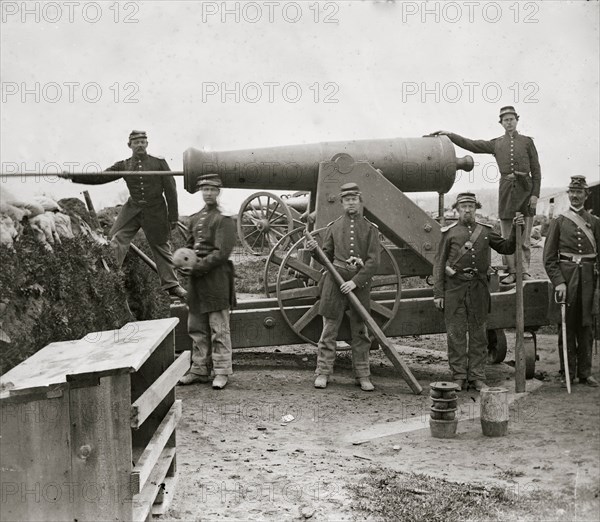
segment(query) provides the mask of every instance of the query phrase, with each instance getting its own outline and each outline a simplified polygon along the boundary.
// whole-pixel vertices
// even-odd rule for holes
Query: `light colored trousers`
[[[370,377],[369,356],[371,341],[368,335],[365,323],[351,310],[350,314],[352,361],[353,369],[355,377]],[[338,318],[334,319],[323,317],[323,330],[318,345],[317,364],[316,375],[329,375],[333,373],[333,369],[336,352],[337,340],[338,332],[345,313],[341,313]]]
[[[166,290],[180,285],[179,284],[172,262],[172,256],[170,244],[166,242],[162,244],[155,244],[149,241],[148,242],[151,249],[161,283],[161,289]],[[131,242],[141,227],[141,223],[137,215],[136,217],[130,220],[121,228],[115,231],[111,240],[110,245],[115,253],[118,266],[121,267],[129,249]]]
[[[212,365],[215,375],[232,375],[232,348],[230,332],[230,312],[228,308],[223,310],[205,313],[188,313],[188,333],[193,341],[191,374],[209,376]]]
[[[533,222],[533,216],[528,216],[524,218],[525,220],[525,225],[523,229],[522,260],[523,273],[529,274],[530,261],[531,257],[530,240],[531,233]],[[500,219],[501,233],[504,238],[509,238],[512,226],[512,219]],[[515,255],[505,255],[503,258],[503,262],[508,268],[508,273],[512,274],[516,274]]]

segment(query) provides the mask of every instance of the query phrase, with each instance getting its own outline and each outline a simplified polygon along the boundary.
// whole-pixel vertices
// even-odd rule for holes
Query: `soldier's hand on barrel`
[[[318,244],[316,240],[312,239],[305,242],[305,248],[309,250],[309,251],[313,251],[317,248]]]
[[[356,288],[356,285],[352,280],[344,282],[340,287],[340,291],[344,294],[348,294],[349,293]]]
[[[562,303],[566,301],[567,287],[566,283],[562,283],[558,285],[557,285],[555,289],[556,300],[558,303]]]
[[[515,218],[513,218],[513,223],[516,225],[524,226],[525,224],[525,222],[524,217],[522,213],[517,212],[515,216]]]
[[[444,298],[434,298],[434,305],[437,310],[443,311],[444,307]]]

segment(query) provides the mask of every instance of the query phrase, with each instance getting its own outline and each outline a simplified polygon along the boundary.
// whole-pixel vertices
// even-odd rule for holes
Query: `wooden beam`
[[[131,406],[131,428],[135,429],[139,428],[165,396],[177,383],[180,378],[189,370],[190,365],[191,353],[186,351],[180,355],[177,359]]]
[[[137,489],[131,492],[135,494],[141,493],[162,451],[182,416],[182,400],[176,400],[167,414],[161,423],[150,441],[139,458],[131,474],[132,478],[131,483],[136,485]]]
[[[161,453],[158,461],[144,487],[142,492],[132,498],[132,520],[136,522],[142,522],[146,520],[151,512],[152,505],[158,494],[171,463],[176,453],[176,448],[172,447],[166,447]]]

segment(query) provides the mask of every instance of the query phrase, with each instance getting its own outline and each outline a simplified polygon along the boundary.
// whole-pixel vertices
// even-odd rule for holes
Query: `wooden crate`
[[[176,426],[182,414],[181,401],[175,399],[175,384],[190,366],[190,352],[185,352],[175,359],[174,345],[176,318],[130,323],[118,330],[91,333],[81,340],[50,344],[0,378],[0,462],[2,494],[2,519],[28,522],[40,520],[114,521],[149,520],[153,513],[164,512],[173,496],[176,477]]]

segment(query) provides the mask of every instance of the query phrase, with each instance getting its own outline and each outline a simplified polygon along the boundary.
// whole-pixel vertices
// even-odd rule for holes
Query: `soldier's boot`
[[[208,383],[208,376],[204,375],[199,375],[191,373],[188,373],[181,378],[178,383],[180,385],[188,385],[198,383]]]
[[[168,294],[172,297],[174,298],[178,298],[182,300],[185,300],[187,296],[187,291],[182,287],[178,285],[167,289]]]
[[[361,378],[356,378],[355,383],[364,391],[373,391],[375,388],[373,384],[371,382],[369,377],[359,377]]]
[[[469,386],[471,389],[475,389],[477,391],[488,388],[487,384],[483,381],[479,380],[469,381]]]
[[[591,387],[598,387],[599,385],[598,381],[593,377],[591,376],[585,379],[580,379],[580,383],[585,384]]]
[[[466,388],[464,379],[456,379],[453,381],[458,387],[456,391],[459,392]]]
[[[223,389],[226,385],[228,381],[228,376],[226,375],[216,375],[212,383],[213,390],[214,389]]]
[[[323,374],[319,374],[321,375],[317,375],[317,376],[314,383],[314,387],[317,388],[323,389],[327,387],[328,381],[328,376]]]

